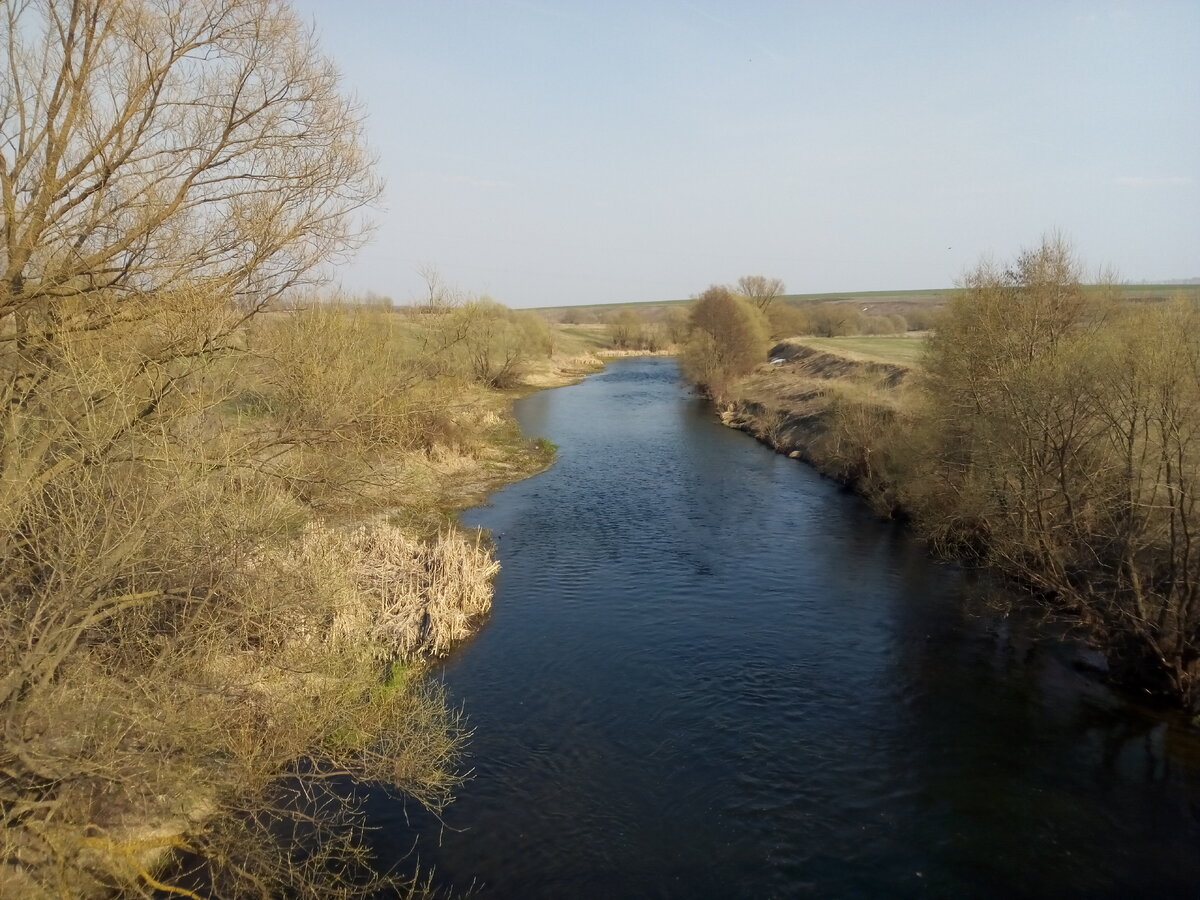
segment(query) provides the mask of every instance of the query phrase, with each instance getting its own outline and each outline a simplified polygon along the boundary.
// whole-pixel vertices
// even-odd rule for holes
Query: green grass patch
[[[907,366],[918,366],[926,346],[925,334],[913,332],[901,335],[864,335],[827,338],[807,336],[795,339],[796,342],[839,355]]]
[[[556,335],[556,352],[567,355],[581,355],[601,349],[608,349],[612,344],[609,326],[601,324],[559,324],[552,326]]]

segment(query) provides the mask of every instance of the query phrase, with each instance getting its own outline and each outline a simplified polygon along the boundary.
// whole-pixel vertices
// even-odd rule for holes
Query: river
[[[742,897],[1194,897],[1200,895],[1200,743],[1194,730],[1116,697],[1073,664],[1074,650],[977,603],[971,578],[953,567],[932,562],[914,538],[808,468],[716,423],[710,408],[687,393],[670,358],[622,360],[575,386],[533,394],[516,405],[523,428],[560,446],[553,469],[501,491],[463,519],[493,531],[502,565],[492,617],[437,674],[470,720],[472,777],[439,823],[406,805],[376,795],[370,807],[377,849],[392,858],[434,867],[437,885],[489,898]]]

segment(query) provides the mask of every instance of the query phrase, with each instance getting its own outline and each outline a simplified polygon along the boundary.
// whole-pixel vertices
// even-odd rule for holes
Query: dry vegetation
[[[479,318],[459,307],[417,317],[327,303],[250,320],[229,333],[237,349],[188,362],[173,391],[140,417],[157,382],[138,380],[147,349],[160,347],[183,312],[162,296],[137,326],[55,335],[55,361],[37,372],[37,388],[9,407],[8,430],[28,443],[6,446],[4,603],[0,646],[7,678],[1,683],[5,891],[30,896],[150,890],[163,882],[164,850],[184,851],[222,897],[268,888],[324,896],[381,886],[364,869],[353,886],[333,877],[356,853],[348,841],[357,826],[351,794],[323,796],[319,815],[278,782],[301,763],[308,775],[335,772],[396,785],[436,807],[448,800],[461,728],[439,697],[408,677],[414,663],[445,652],[470,631],[489,607],[494,562],[488,551],[447,523],[445,509],[496,481],[541,467],[548,456],[517,437],[488,373],[478,373],[469,343]],[[27,382],[26,360],[13,351],[3,358],[11,392]],[[309,828],[303,865],[286,837]],[[545,350],[527,347],[511,357],[526,363]]]
[[[749,374],[761,360],[767,343],[766,320],[761,308],[745,297],[724,286],[715,285],[704,291],[690,309],[686,334],[680,354],[681,369],[690,380],[709,396],[718,399],[723,398],[736,380]]]
[[[854,360],[893,363],[905,366],[916,366],[920,364],[927,350],[926,342],[931,333],[926,331],[908,331],[900,334],[835,337],[826,338],[810,336],[803,337],[804,345]]]
[[[130,895],[337,897],[414,886],[401,877],[373,872],[362,851],[353,784],[383,781],[439,807],[453,788],[462,726],[437,694],[412,675],[422,659],[445,652],[488,608],[494,561],[450,524],[445,510],[490,483],[546,464],[545,448],[524,444],[504,414],[506,399],[496,391],[549,364],[553,341],[543,323],[486,301],[440,302],[409,313],[321,300],[301,290],[363,236],[359,211],[378,194],[356,109],[339,94],[335,70],[281,0],[42,1],[0,7],[0,38],[8,60],[0,76],[0,743],[0,895],[27,897]]]
[[[751,375],[737,383],[722,405],[722,419],[729,425],[749,431],[774,448],[812,463],[825,473],[857,488],[884,514],[898,513],[900,502],[895,490],[903,460],[912,456],[909,435],[919,412],[920,396],[914,388],[911,368],[897,363],[850,357],[838,351],[815,347],[803,338],[776,343],[769,355],[785,362],[757,368]]]
[[[770,351],[787,362],[763,366],[728,392],[723,417],[783,450],[806,458],[863,493],[883,512],[906,512],[937,547],[1007,574],[1050,614],[1074,624],[1076,632],[1104,653],[1112,679],[1200,714],[1200,401],[1200,305],[1187,293],[1170,302],[1130,303],[1119,289],[1084,288],[1071,249],[1052,237],[1004,268],[981,264],[950,300],[917,367],[881,361],[866,337],[857,339],[857,353],[836,352],[849,338],[783,342]]]
[[[985,265],[973,272],[932,341],[928,359],[931,436],[927,471],[914,481],[913,504],[932,536],[960,548],[964,543],[984,559],[1034,588],[1054,609],[1069,615],[1105,654],[1116,677],[1200,713],[1200,421],[1200,308],[1189,301],[1131,308],[1081,290],[1078,266],[1061,240],[1049,240],[1002,271]]]

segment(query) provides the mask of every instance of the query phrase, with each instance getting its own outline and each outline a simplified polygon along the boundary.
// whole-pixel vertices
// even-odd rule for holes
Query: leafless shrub
[[[775,300],[781,296],[785,290],[784,282],[778,278],[770,278],[760,275],[749,275],[738,278],[736,287],[737,291],[750,300],[760,311],[767,313]]]
[[[538,356],[547,356],[554,350],[549,329],[544,319],[533,313],[514,311],[489,298],[482,298],[462,304],[446,322],[460,336],[452,357],[458,359],[460,369],[479,384],[493,388],[510,388],[516,385],[529,369],[532,359]]]
[[[984,264],[969,274],[961,294],[949,306],[932,341],[929,359],[934,464],[924,479],[919,504],[930,529],[951,539],[964,535],[989,561],[1031,585],[1050,610],[1071,616],[1087,637],[1105,651],[1116,675],[1129,684],[1169,697],[1194,711],[1200,697],[1200,544],[1193,536],[1200,525],[1196,498],[1200,485],[1200,323],[1195,307],[1185,304],[1125,310],[1081,289],[1078,264],[1065,240],[1052,236],[1005,268]]]

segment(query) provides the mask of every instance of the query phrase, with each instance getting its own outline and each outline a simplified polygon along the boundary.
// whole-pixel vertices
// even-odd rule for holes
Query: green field
[[[872,314],[902,313],[906,308],[926,305],[941,306],[958,290],[954,288],[929,288],[931,289],[791,294],[784,295],[779,299],[798,305],[825,302],[851,302],[871,307]],[[538,308],[533,310],[558,322],[568,309],[584,316],[586,320],[598,320],[621,309],[636,309],[651,321],[664,314],[667,308],[692,303],[691,298],[629,303],[614,302],[606,304],[570,305]],[[1121,296],[1130,302],[1159,302],[1181,293],[1195,297],[1200,295],[1200,288],[1193,284],[1127,284],[1118,286]],[[1099,286],[1084,286],[1089,290],[1104,290]]]
[[[918,365],[926,344],[926,333],[912,332],[898,335],[854,336],[827,338],[805,336],[792,339],[792,341],[852,359],[861,359],[910,366]]]
[[[842,302],[923,304],[928,303],[938,304],[944,303],[954,289],[926,289],[924,290],[797,294],[782,295],[779,300],[797,304],[814,303],[825,301]],[[635,309],[649,319],[659,318],[669,307],[691,304],[694,298],[668,300],[579,305],[568,305],[537,308],[532,310],[556,320],[569,310],[591,317],[603,317],[624,309]]]
[[[553,326],[559,338],[556,348],[558,352],[566,354],[581,354],[609,348],[612,344],[608,326],[599,324],[566,324]]]

